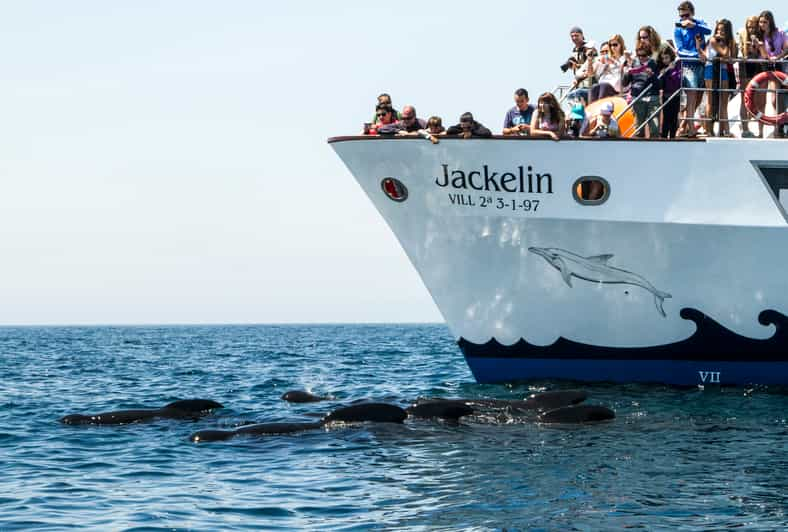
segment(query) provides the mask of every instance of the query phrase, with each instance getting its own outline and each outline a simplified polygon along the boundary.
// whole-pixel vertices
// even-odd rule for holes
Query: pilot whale
[[[73,425],[93,424],[98,425],[115,425],[133,423],[159,418],[180,419],[190,419],[195,420],[210,413],[213,409],[223,408],[222,404],[211,400],[199,399],[178,400],[157,409],[144,409],[115,411],[96,414],[70,414],[60,419],[61,423]]]
[[[290,434],[317,429],[336,423],[352,423],[367,422],[390,423],[402,423],[407,417],[407,411],[397,406],[384,403],[365,402],[337,408],[317,422],[295,423],[259,423],[246,425],[234,430],[201,430],[190,435],[189,440],[196,443],[203,442],[224,441],[239,436],[260,436]]]
[[[572,277],[595,283],[610,284],[626,284],[640,287],[652,293],[657,311],[665,318],[666,316],[663,306],[665,298],[672,298],[671,294],[659,290],[643,277],[635,273],[619,268],[611,266],[609,262],[614,255],[606,254],[584,257],[566,250],[558,248],[550,248],[528,247],[529,251],[545,259],[548,263],[559,271],[567,285],[572,287]]]

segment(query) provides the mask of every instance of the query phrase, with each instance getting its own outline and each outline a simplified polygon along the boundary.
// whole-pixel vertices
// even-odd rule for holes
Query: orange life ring
[[[770,125],[780,125],[788,122],[788,111],[782,113],[776,116],[764,115],[762,110],[757,108],[754,101],[754,94],[755,90],[767,85],[763,82],[776,81],[784,86],[788,86],[788,75],[780,71],[765,71],[756,75],[748,84],[744,92],[744,103],[746,108],[756,119],[765,124]]]

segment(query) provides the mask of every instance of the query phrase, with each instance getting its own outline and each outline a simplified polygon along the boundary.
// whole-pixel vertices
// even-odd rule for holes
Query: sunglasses
[[[618,47],[620,46],[619,43],[611,43],[610,46],[613,47]]]
[[[688,18],[692,15],[689,13],[679,13],[679,17],[683,19],[686,18]]]
[[[378,118],[379,117],[384,117],[391,113],[388,112],[380,112],[376,114]]]
[[[639,38],[641,40],[648,40],[649,38],[649,36],[647,35],[640,35]]]

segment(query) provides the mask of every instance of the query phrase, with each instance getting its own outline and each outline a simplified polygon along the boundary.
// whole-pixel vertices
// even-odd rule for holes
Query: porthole
[[[610,195],[610,183],[605,179],[598,176],[584,176],[577,179],[572,186],[572,194],[576,201],[582,205],[599,205],[605,203],[608,199]]]
[[[381,182],[381,187],[386,196],[390,199],[396,202],[402,202],[406,200],[408,196],[408,191],[406,186],[402,182],[395,178],[391,177],[384,177]]]

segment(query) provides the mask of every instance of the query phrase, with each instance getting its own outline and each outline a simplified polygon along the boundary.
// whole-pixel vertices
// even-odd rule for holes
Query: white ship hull
[[[422,139],[337,138],[329,141],[392,229],[432,295],[479,382],[491,382],[551,378],[582,380],[695,384],[788,384],[788,142],[720,139],[703,142],[617,141],[546,141],[531,139],[444,139],[436,146]],[[597,175],[609,183],[609,198],[600,205],[582,205],[573,194],[577,179]],[[387,177],[397,184],[388,194],[382,184]]]

